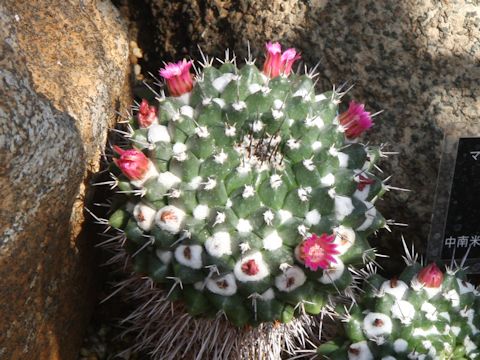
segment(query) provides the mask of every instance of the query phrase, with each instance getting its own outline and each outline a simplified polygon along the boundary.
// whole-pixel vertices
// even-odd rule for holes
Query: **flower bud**
[[[135,149],[124,150],[117,146],[114,146],[114,150],[121,156],[118,158],[114,158],[113,160],[123,173],[125,175],[131,180],[141,180],[145,176],[148,171],[150,163],[147,157],[139,150]]]
[[[349,139],[353,139],[359,136],[373,125],[373,121],[371,116],[369,112],[365,111],[364,104],[360,104],[355,102],[356,101],[351,101],[348,110],[341,114],[339,118],[340,123],[345,130],[345,136]]]
[[[138,123],[140,128],[147,128],[155,122],[156,122],[157,118],[157,111],[155,107],[154,106],[150,106],[147,100],[146,99],[142,99],[137,116]]]
[[[444,276],[442,271],[438,267],[435,263],[431,263],[431,264],[425,267],[419,272],[417,276],[417,280],[425,285],[425,287],[432,288],[436,288],[440,287],[443,281]]]
[[[160,75],[166,80],[167,86],[171,96],[177,97],[187,93],[191,92],[193,85],[193,80],[190,71],[193,62],[184,60],[174,63],[168,63],[164,68],[160,70]]]

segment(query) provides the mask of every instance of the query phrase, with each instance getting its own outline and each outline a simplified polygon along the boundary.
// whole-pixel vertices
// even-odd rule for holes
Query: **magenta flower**
[[[147,157],[139,150],[135,149],[124,150],[117,146],[114,146],[114,150],[120,155],[120,158],[114,158],[113,161],[127,177],[131,180],[141,180],[145,175],[148,171],[149,167],[149,161]]]
[[[193,87],[193,80],[190,71],[193,62],[184,59],[176,63],[170,63],[166,64],[165,68],[160,70],[160,75],[166,80],[168,89],[171,95],[177,97],[182,95],[191,91]]]
[[[432,288],[436,288],[440,287],[443,281],[444,276],[442,271],[438,267],[435,263],[431,263],[431,264],[425,267],[419,272],[417,276],[417,280],[425,285],[425,287]]]
[[[156,121],[157,117],[157,111],[155,107],[154,106],[150,106],[147,100],[146,99],[142,99],[137,116],[138,123],[140,128],[146,128]]]
[[[356,101],[351,101],[348,110],[341,114],[339,119],[341,124],[345,129],[345,134],[348,139],[353,139],[359,136],[373,125],[373,121],[371,116],[369,112],[365,111],[364,104],[360,104],[355,102]]]
[[[266,60],[264,64],[263,69],[264,74],[272,78],[279,76],[281,74],[289,75],[291,71],[293,65],[295,61],[301,58],[300,54],[293,48],[288,49],[282,53],[281,46],[278,42],[274,43],[269,42],[266,44],[267,52]]]
[[[301,256],[305,262],[305,266],[316,272],[317,268],[327,269],[333,261],[334,264],[337,262],[333,255],[340,254],[337,250],[337,244],[332,243],[335,239],[335,235],[324,234],[320,235],[313,234],[302,243]]]

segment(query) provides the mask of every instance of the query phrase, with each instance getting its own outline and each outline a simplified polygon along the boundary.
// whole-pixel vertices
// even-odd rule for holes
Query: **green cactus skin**
[[[418,281],[417,276],[421,267],[418,263],[411,263],[397,279],[387,280],[376,274],[366,279],[364,285],[364,293],[350,309],[337,309],[343,320],[343,334],[334,340],[320,346],[316,351],[326,359],[371,360],[375,359],[388,360],[416,359],[420,360],[449,359],[480,359],[480,292],[471,284],[466,281],[462,271],[447,270],[439,288],[428,288]]]
[[[130,181],[112,164],[111,170],[116,174],[124,205],[114,209],[109,225],[125,232],[135,271],[148,276],[166,288],[174,287],[191,315],[208,317],[223,311],[231,322],[237,326],[256,325],[262,322],[286,321],[303,312],[318,314],[327,302],[328,296],[349,287],[352,280],[348,268],[364,264],[369,246],[366,237],[385,225],[385,220],[372,204],[385,192],[385,185],[371,171],[381,149],[346,141],[342,128],[338,123],[338,106],[341,95],[335,92],[316,94],[311,76],[294,74],[269,79],[251,62],[238,69],[234,63],[226,61],[219,69],[205,63],[191,93],[180,97],[165,97],[160,100],[158,122],[145,129],[132,120],[132,144],[150,158],[152,168],[147,179],[140,181]],[[335,241],[341,252],[331,270],[311,271],[306,268],[299,257],[299,244],[311,233],[337,234]],[[371,183],[359,190],[359,173],[371,179]]]

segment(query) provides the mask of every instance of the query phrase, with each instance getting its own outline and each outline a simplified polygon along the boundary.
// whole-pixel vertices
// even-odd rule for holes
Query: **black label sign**
[[[480,138],[469,138],[459,138],[459,140],[453,179],[445,224],[441,257],[442,260],[450,260],[453,256],[457,259],[461,259],[469,249],[468,260],[480,259]]]

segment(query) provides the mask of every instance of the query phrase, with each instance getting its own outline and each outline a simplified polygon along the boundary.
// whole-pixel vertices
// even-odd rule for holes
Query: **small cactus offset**
[[[159,72],[165,81],[169,96],[159,96],[159,110],[143,100],[130,124],[129,147],[123,149],[117,146],[111,170],[115,174],[118,191],[109,224],[126,235],[125,245],[137,273],[146,275],[168,291],[169,300],[182,300],[190,315],[213,318],[221,312],[233,324],[239,327],[267,322],[287,322],[298,314],[319,314],[333,295],[348,289],[353,281],[350,269],[366,264],[376,256],[366,237],[387,223],[373,204],[389,188],[371,172],[382,154],[380,147],[363,146],[355,140],[372,125],[372,116],[359,104],[352,102],[346,111],[340,114],[338,108],[342,94],[335,91],[319,94],[315,92],[314,71],[299,75],[292,72],[292,66],[300,57],[294,48],[282,52],[279,43],[268,43],[264,67],[259,70],[250,58],[242,68],[237,68],[235,60],[227,58],[218,69],[208,59],[194,68],[191,60],[168,64]],[[193,67],[197,76],[190,74]]]
[[[365,279],[363,293],[350,309],[344,308],[338,310],[343,320],[344,336],[321,345],[316,351],[325,359],[371,360],[375,359],[388,360],[414,359],[423,360],[446,359],[480,359],[480,295],[475,286],[465,280],[464,271],[448,269],[444,273],[434,262],[423,268],[418,262],[411,262],[399,277],[388,280],[373,272]]]

